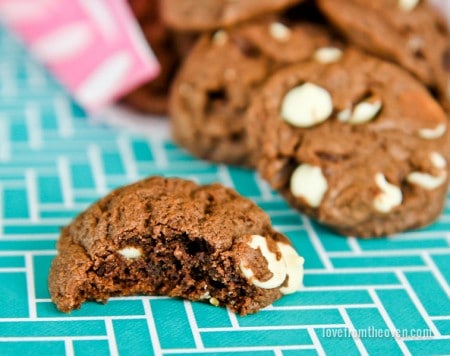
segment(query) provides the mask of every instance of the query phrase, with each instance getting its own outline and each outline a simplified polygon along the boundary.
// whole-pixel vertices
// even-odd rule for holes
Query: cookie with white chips
[[[450,35],[446,20],[427,0],[379,0],[375,1],[359,0],[318,0],[317,3],[323,13],[352,43],[377,56],[399,64],[417,77],[436,93],[440,101],[446,108],[450,110]]]
[[[446,115],[422,84],[401,68],[350,48],[341,53],[337,60],[327,63],[315,60],[286,68],[275,73],[252,103],[246,121],[251,144],[260,150],[258,168],[262,176],[295,207],[322,223],[343,234],[361,237],[381,236],[429,224],[438,216],[443,206],[447,190],[450,135]]]
[[[255,0],[235,1],[213,0],[161,0],[162,14],[163,18],[166,24],[174,29],[181,31],[202,31],[213,30],[225,27],[230,27],[235,25],[261,16],[267,14],[278,12],[302,2],[302,0]]]
[[[229,29],[203,35],[183,64],[172,87],[170,98],[170,115],[172,131],[174,140],[196,156],[217,162],[251,167],[255,166],[254,152],[248,150],[244,119],[246,111],[252,98],[271,73],[280,68],[289,64],[307,61],[316,56],[324,61],[333,61],[340,55],[339,42],[322,26],[306,22],[289,21],[281,16],[273,16]]]
[[[67,312],[79,308],[86,300],[106,301],[113,296],[144,295],[162,295],[204,302],[219,306],[224,306],[243,315],[256,312],[272,303],[283,295],[296,292],[302,286],[303,272],[303,261],[287,238],[273,229],[269,217],[251,201],[239,195],[233,190],[218,184],[200,186],[193,182],[177,178],[150,177],[136,183],[116,189],[84,211],[62,230],[58,245],[58,254],[53,261],[49,276],[49,288],[52,299],[60,311]]]

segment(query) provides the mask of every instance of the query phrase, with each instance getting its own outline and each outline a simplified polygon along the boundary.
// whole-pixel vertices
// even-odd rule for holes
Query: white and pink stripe
[[[0,0],[0,17],[3,22],[20,36],[38,58],[42,60],[59,80],[74,96],[77,101],[88,110],[95,111],[106,106],[144,82],[152,79],[158,74],[159,66],[140,30],[125,0]]]

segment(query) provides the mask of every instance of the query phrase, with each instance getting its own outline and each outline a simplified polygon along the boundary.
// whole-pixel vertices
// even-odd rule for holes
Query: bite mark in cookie
[[[200,186],[192,182],[174,178],[153,177],[115,190],[80,214],[73,222],[63,229],[58,244],[58,254],[52,263],[49,278],[49,287],[52,299],[61,311],[67,312],[80,307],[85,300],[107,301],[109,297],[141,294],[148,295],[164,295],[184,298],[195,301],[205,301],[216,306],[225,306],[243,315],[256,312],[286,294],[296,292],[301,285],[303,274],[303,259],[299,256],[286,237],[273,230],[267,215],[250,201],[240,196],[232,190],[219,185]]]

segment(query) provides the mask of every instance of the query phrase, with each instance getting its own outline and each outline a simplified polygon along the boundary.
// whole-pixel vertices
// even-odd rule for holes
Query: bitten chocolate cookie
[[[445,19],[425,0],[379,0],[375,1],[359,0],[318,0],[318,4],[330,21],[335,25],[354,43],[373,54],[397,63],[405,68],[438,93],[439,100],[450,109],[450,37]]]
[[[289,63],[305,61],[315,56],[324,61],[332,61],[340,52],[337,41],[321,26],[304,22],[288,23],[279,18],[272,17],[246,24],[226,31],[222,30],[202,36],[182,66],[172,87],[170,99],[170,112],[172,132],[175,140],[196,156],[218,162],[253,167],[255,162],[247,146],[247,136],[245,130],[244,116],[251,98],[261,85],[273,71]]]
[[[144,294],[187,298],[194,301],[205,301],[217,306],[225,306],[243,315],[253,313],[270,304],[284,294],[293,293],[301,286],[303,274],[303,259],[299,257],[287,238],[272,229],[269,217],[255,205],[232,190],[218,184],[200,186],[192,182],[174,178],[151,177],[137,183],[117,189],[90,207],[62,230],[58,246],[58,253],[52,264],[49,277],[49,287],[52,299],[60,311],[68,312],[79,307],[86,300],[106,301],[110,296]]]
[[[287,68],[276,73],[267,83],[248,111],[247,121],[250,143],[261,150],[258,167],[261,175],[291,203],[294,207],[343,234],[362,237],[379,236],[429,224],[437,217],[443,206],[447,191],[450,136],[446,116],[439,105],[419,82],[408,73],[397,66],[363,54],[353,49],[345,50],[337,62],[327,64],[312,61]]]
[[[165,0],[161,1],[162,15],[166,24],[175,29],[186,31],[197,31],[212,30],[231,26],[236,24],[256,17],[265,14],[277,12],[302,1],[303,0],[253,0],[239,1],[217,0]]]
[[[168,108],[168,99],[170,86],[183,56],[187,53],[194,43],[197,36],[192,34],[178,34],[168,29],[160,18],[159,0],[128,0],[131,8],[138,21],[146,40],[150,45],[156,56],[160,65],[160,73],[155,79],[135,89],[124,98],[125,103],[138,110],[145,113],[156,114],[167,114]]]

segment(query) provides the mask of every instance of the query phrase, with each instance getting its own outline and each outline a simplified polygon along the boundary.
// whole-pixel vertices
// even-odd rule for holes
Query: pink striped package
[[[152,79],[158,74],[159,66],[156,59],[145,40],[125,0],[0,0],[0,19],[10,28],[18,34],[37,57],[44,62],[58,79],[73,95],[80,105],[90,111],[96,111],[113,102],[144,82]]]

